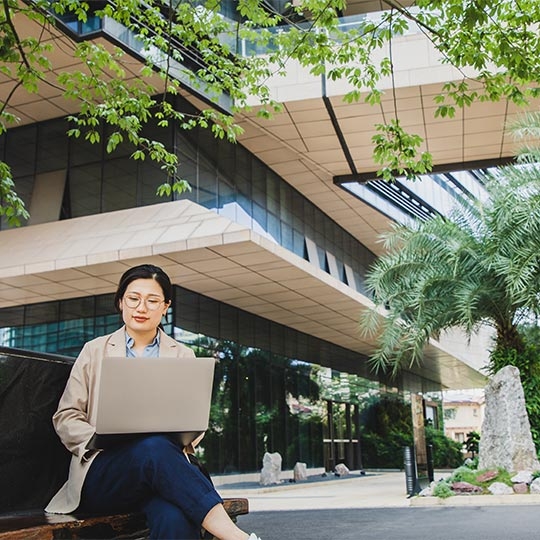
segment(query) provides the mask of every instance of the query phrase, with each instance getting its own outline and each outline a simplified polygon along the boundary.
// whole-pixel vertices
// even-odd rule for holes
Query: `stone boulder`
[[[335,475],[340,477],[343,476],[347,476],[350,472],[349,468],[344,464],[340,463],[335,466],[335,467],[334,471]]]
[[[519,494],[527,494],[529,490],[528,484],[526,483],[516,483],[514,484],[513,485],[513,489],[514,493]]]
[[[514,483],[522,483],[529,484],[532,482],[533,478],[533,472],[531,471],[517,471],[519,472],[510,479]]]
[[[281,479],[282,457],[278,452],[272,453],[265,452],[263,459],[263,467],[261,471],[260,484],[263,485],[281,484]]]
[[[298,462],[294,465],[293,472],[293,478],[295,482],[300,481],[306,481],[307,479],[307,467],[306,463]]]
[[[433,488],[430,486],[427,487],[422,489],[418,494],[419,497],[432,497],[433,495]]]
[[[463,482],[452,482],[451,487],[452,491],[457,494],[478,494],[482,493],[482,488],[471,483],[462,481]]]
[[[513,488],[501,482],[495,482],[489,486],[488,489],[489,492],[494,495],[507,495],[514,494],[514,492]]]
[[[540,478],[535,478],[530,485],[530,493],[539,494],[540,494]]]
[[[495,479],[499,474],[498,470],[490,470],[476,476],[476,481],[479,482],[488,482]]]
[[[481,431],[481,436],[478,469],[502,468],[509,471],[536,470],[540,468],[531,434],[529,421],[525,407],[525,401],[518,368],[511,366],[506,366],[492,377],[485,389],[485,398],[486,402],[485,415]]]

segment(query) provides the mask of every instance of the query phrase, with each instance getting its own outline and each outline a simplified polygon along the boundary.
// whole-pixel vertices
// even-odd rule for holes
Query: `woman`
[[[102,451],[88,450],[88,444],[95,432],[97,384],[103,356],[136,357],[176,356],[180,358],[194,355],[193,351],[166,335],[160,327],[161,321],[172,301],[172,286],[169,278],[163,270],[153,265],[140,265],[127,270],[121,277],[114,300],[115,306],[122,315],[125,326],[110,335],[103,336],[86,343],[75,363],[53,419],[54,426],[62,442],[72,453],[68,480],[50,502],[45,511],[55,513],[69,513],[77,510],[87,512],[119,512],[140,509],[146,514],[151,538],[199,539],[201,526],[221,540],[260,540],[253,533],[249,536],[233,523],[222,506],[222,500],[207,477],[189,461],[188,452],[193,452],[193,447],[183,449],[165,435],[152,435]]]

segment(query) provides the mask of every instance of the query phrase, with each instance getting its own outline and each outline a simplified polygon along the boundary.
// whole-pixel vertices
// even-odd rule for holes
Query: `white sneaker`
[[[255,533],[252,533],[248,538],[248,540],[262,540],[257,536],[255,534]]]

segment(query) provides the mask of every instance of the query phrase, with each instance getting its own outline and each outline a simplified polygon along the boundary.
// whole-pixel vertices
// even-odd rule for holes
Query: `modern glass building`
[[[156,188],[167,179],[157,165],[129,159],[133,149],[127,143],[110,155],[104,145],[92,145],[66,135],[68,107],[55,95],[16,96],[14,110],[26,120],[0,138],[0,157],[11,165],[16,186],[31,212],[30,222],[17,229],[0,222],[0,345],[76,357],[85,341],[117,329],[120,323],[111,301],[118,277],[130,266],[148,261],[163,267],[175,283],[175,297],[164,326],[167,332],[202,355],[215,354],[220,359],[216,373],[210,430],[199,448],[212,473],[258,471],[265,451],[281,453],[286,469],[300,461],[330,470],[340,460],[353,468],[363,467],[361,449],[361,412],[372,395],[404,393],[481,386],[485,378],[479,370],[488,356],[484,338],[467,345],[459,334],[448,334],[427,347],[425,364],[411,368],[392,380],[371,372],[367,363],[374,343],[357,332],[360,313],[371,305],[364,288],[365,272],[383,249],[376,239],[392,223],[445,211],[453,197],[483,196],[478,176],[444,173],[426,178],[419,185],[364,183],[374,166],[365,160],[365,108],[341,103],[342,90],[310,79],[299,66],[290,66],[296,85],[276,81],[286,111],[267,123],[248,114],[237,119],[246,128],[237,145],[213,137],[208,131],[149,127],[146,134],[178,154],[182,174],[193,190],[167,200],[156,196]],[[67,40],[75,34],[117,40],[126,35],[107,22],[91,19],[85,27],[65,19],[66,26],[53,31]],[[399,89],[414,112],[415,98],[437,80]],[[480,158],[495,161],[505,156],[461,154],[456,160],[447,151],[438,161],[458,163]],[[188,100],[177,96],[174,108],[189,113],[194,106]],[[426,138],[435,148],[446,128],[428,124],[441,135]],[[496,104],[492,116],[500,116]]]
[[[357,431],[362,399],[385,384],[369,373],[366,356],[317,337],[182,287],[180,282],[175,288],[175,300],[165,325],[166,332],[204,356],[218,354],[220,360],[215,384],[211,428],[201,447],[213,472],[255,471],[265,450],[279,451],[290,469],[299,460],[316,467],[329,466],[337,459],[345,459],[358,468],[361,464]],[[341,284],[362,295],[364,273],[374,259],[373,254],[242,146],[215,139],[205,130],[187,133],[170,130],[168,146],[177,148],[192,190],[181,197],[254,231],[332,277],[330,262]],[[158,169],[129,159],[130,147],[111,157],[103,149],[67,137],[65,121],[58,119],[10,130],[3,139],[4,159],[9,156],[17,185],[25,185],[28,205],[41,175],[60,172],[65,181],[57,197],[60,205],[60,221],[161,203],[154,190],[163,180]],[[121,323],[113,307],[112,293],[11,306],[0,309],[0,345],[9,347],[60,354],[75,357],[88,339],[116,330]],[[328,432],[328,417],[335,409],[347,411],[347,423],[340,416],[331,436]],[[419,376],[416,384],[427,389],[439,388],[435,382],[422,382]],[[404,390],[398,382],[391,382],[391,391]],[[342,365],[356,365],[341,372]],[[338,438],[335,449],[329,442]],[[24,149],[17,158],[17,149]]]

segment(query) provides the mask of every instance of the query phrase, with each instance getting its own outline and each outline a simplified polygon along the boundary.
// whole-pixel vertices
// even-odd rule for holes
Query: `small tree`
[[[473,460],[478,453],[479,451],[480,434],[476,431],[472,431],[467,434],[467,438],[465,441],[465,445],[466,451],[470,453]]]

